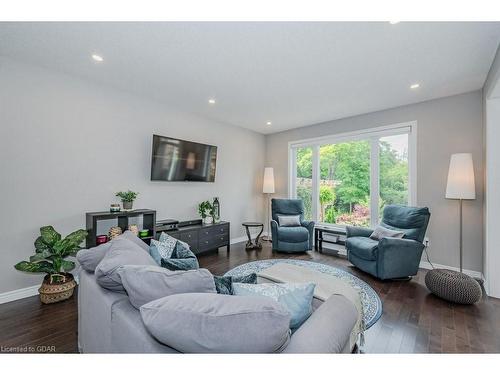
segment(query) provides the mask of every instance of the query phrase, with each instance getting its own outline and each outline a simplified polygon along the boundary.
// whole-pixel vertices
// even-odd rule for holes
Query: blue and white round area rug
[[[370,328],[380,317],[382,313],[382,303],[376,292],[365,282],[348,272],[332,266],[315,262],[291,259],[269,259],[250,262],[236,267],[227,272],[224,276],[239,276],[252,273],[257,273],[277,263],[288,263],[308,268],[330,275],[337,277],[346,282],[359,291],[364,312],[363,320],[366,329]]]

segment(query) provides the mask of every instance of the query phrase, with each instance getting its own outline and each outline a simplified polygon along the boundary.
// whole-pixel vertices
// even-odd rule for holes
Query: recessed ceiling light
[[[216,100],[212,98],[213,99],[209,99],[208,102],[210,104],[215,104],[216,102]]]
[[[400,23],[400,21],[389,21],[390,24],[394,25]]]
[[[266,124],[268,125],[272,125],[272,122],[271,121],[267,121]]]
[[[420,84],[418,83],[414,83],[416,84],[413,84],[409,87],[412,89],[416,89],[420,87]]]
[[[96,54],[92,54],[92,59],[98,62],[102,62],[103,61],[103,57],[100,57],[102,56]]]

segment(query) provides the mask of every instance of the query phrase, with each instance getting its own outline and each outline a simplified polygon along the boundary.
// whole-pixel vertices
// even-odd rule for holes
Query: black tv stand
[[[177,229],[168,229],[161,225],[156,226],[156,235],[158,239],[162,231],[165,232],[171,236],[189,244],[192,250],[195,254],[199,254],[213,251],[217,251],[221,247],[226,247],[228,252],[230,251],[230,223],[223,221],[212,224],[203,224],[201,220],[193,220],[178,223]]]

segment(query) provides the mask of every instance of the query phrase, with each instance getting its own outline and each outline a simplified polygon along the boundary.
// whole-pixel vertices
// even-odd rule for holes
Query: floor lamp
[[[266,213],[267,231],[267,235],[261,238],[266,241],[271,241],[270,228],[270,196],[275,193],[274,175],[274,171],[272,167],[265,167],[264,173],[263,186],[263,193],[267,195],[266,205]]]
[[[462,203],[464,199],[468,200],[472,200],[476,198],[475,193],[475,185],[473,165],[472,155],[468,153],[451,154],[451,156],[447,182],[446,194],[446,198],[459,200],[460,228],[459,232],[460,266],[460,272],[463,272],[463,232]]]

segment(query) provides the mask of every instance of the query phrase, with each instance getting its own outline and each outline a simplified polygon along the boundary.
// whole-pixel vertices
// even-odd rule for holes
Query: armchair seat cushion
[[[303,242],[307,242],[309,239],[309,232],[307,228],[303,227],[284,227],[280,226],[278,229],[278,237],[279,241],[296,243]]]
[[[368,237],[349,237],[346,242],[346,247],[349,252],[351,252],[358,257],[362,259],[371,261],[377,259],[377,255],[379,242],[372,239]]]

